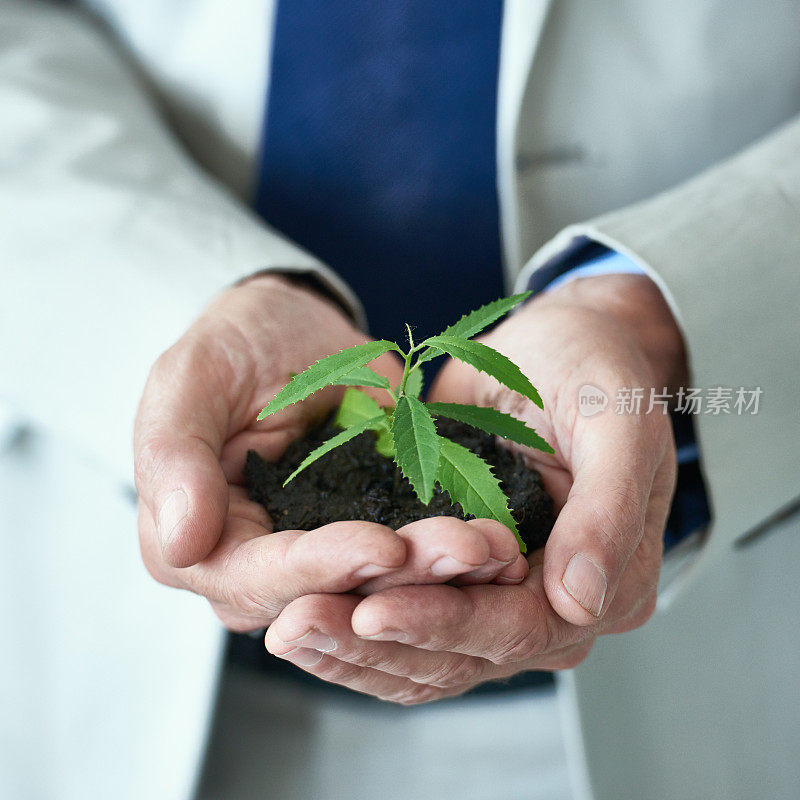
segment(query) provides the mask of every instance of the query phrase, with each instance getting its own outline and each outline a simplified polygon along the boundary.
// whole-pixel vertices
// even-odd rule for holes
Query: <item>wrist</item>
[[[340,307],[307,287],[298,285],[284,275],[269,272],[253,276],[231,287],[212,302],[194,324],[193,338],[231,348],[251,360],[250,370],[269,373],[281,380],[288,380],[288,373],[302,370],[315,360],[365,340],[365,336],[343,312]]]
[[[285,270],[263,270],[240,280],[233,286],[237,287],[257,282],[287,288],[293,288],[322,300],[332,306],[352,323],[356,325],[356,319],[351,309],[316,275],[310,272],[300,272]]]
[[[635,343],[652,370],[654,386],[660,389],[664,387],[673,392],[688,382],[688,371],[686,349],[680,330],[659,288],[649,277],[629,274],[610,274],[574,280],[547,293],[541,299],[554,304],[575,306],[603,314],[619,328]]]

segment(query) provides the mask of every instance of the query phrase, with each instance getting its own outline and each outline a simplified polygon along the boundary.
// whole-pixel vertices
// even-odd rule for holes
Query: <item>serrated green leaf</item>
[[[364,366],[353,370],[342,377],[332,382],[332,385],[359,386],[389,389],[390,385],[388,379],[366,366]]]
[[[528,291],[505,298],[500,298],[464,315],[455,323],[447,327],[439,336],[449,336],[469,339],[501,317],[517,305],[530,297],[533,292]],[[434,348],[423,352],[419,359],[420,364],[440,355],[441,351]]]
[[[442,351],[457,359],[465,362],[493,377],[509,388],[532,400],[536,405],[542,408],[543,404],[538,392],[527,378],[516,365],[505,356],[484,344],[472,340],[441,336],[435,336],[424,342]]]
[[[383,340],[379,340],[352,347],[317,361],[302,372],[294,376],[259,413],[257,420],[260,420],[306,398],[317,391],[337,381],[355,369],[362,367],[374,359],[390,350],[399,350],[396,344]]]
[[[381,425],[375,429],[378,435],[376,446],[377,452],[389,458],[394,458],[394,449],[389,428],[390,418],[385,411],[375,400],[365,393],[357,389],[352,388],[347,390],[334,419],[334,424],[346,428],[356,425],[365,420],[381,417],[383,421]]]
[[[390,429],[388,425],[382,426],[377,430],[377,438],[375,448],[378,453],[388,458],[395,460],[396,456],[393,440]]]
[[[432,347],[427,347],[420,355],[416,363],[421,364],[431,360],[443,354],[442,350]]]
[[[298,467],[283,483],[284,487],[301,472],[321,457],[337,447],[356,437],[367,430],[373,430],[384,422],[385,417],[382,413],[381,416],[366,420],[344,430],[325,442],[310,453],[301,463]]]
[[[499,481],[492,472],[490,466],[481,458],[466,448],[446,438],[442,438],[437,479],[442,489],[448,492],[452,501],[460,504],[464,512],[478,518],[487,518],[496,520],[505,525],[512,531],[517,539],[521,552],[526,553],[526,547],[519,534],[516,523],[508,507],[508,500],[500,487]]]
[[[406,383],[405,394],[417,398],[419,398],[423,387],[424,377],[421,367],[416,367],[413,371],[409,373]]]
[[[364,392],[354,388],[348,388],[346,392],[334,419],[334,424],[346,428],[385,413],[379,404],[371,397]]]
[[[391,429],[397,461],[403,474],[409,481],[423,504],[429,503],[433,493],[442,438],[438,436],[431,415],[422,403],[414,397],[402,396],[398,401],[392,416]]]
[[[462,422],[508,440],[549,453],[554,453],[553,448],[531,428],[522,421],[510,415],[489,407],[481,407],[472,405],[445,403],[427,403],[426,406],[433,415],[445,417]]]
[[[455,323],[449,326],[439,335],[463,338],[470,338],[501,317],[518,304],[531,296],[532,292],[528,291],[505,298],[500,298],[464,315]]]

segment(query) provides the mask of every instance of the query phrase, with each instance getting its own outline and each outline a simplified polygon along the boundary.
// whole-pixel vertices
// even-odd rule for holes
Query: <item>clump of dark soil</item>
[[[396,530],[406,524],[427,517],[445,515],[468,519],[458,504],[452,504],[448,494],[437,489],[430,504],[426,506],[419,501],[407,480],[397,476],[394,462],[375,451],[375,433],[367,431],[327,454],[309,467],[283,489],[282,483],[311,451],[341,430],[328,421],[288,447],[281,459],[275,463],[267,462],[254,451],[248,451],[244,475],[251,499],[264,505],[273,520],[275,530],[310,530],[335,521],[362,520],[379,523]],[[439,433],[461,444],[486,460],[491,466],[509,500],[509,506],[529,551],[543,546],[553,525],[552,501],[543,488],[540,474],[526,466],[519,456],[496,444],[495,437],[456,421],[441,419],[436,421]]]

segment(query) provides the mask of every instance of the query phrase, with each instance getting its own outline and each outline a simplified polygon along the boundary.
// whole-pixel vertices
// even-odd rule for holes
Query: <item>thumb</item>
[[[573,438],[573,484],[545,547],[543,573],[545,589],[551,606],[564,620],[577,625],[592,625],[603,617],[613,600],[621,578],[644,533],[646,513],[656,469],[663,457],[666,443],[659,434],[649,431],[639,418],[606,415],[578,421]]]
[[[149,375],[136,418],[134,437],[134,464],[137,490],[142,501],[155,521],[163,558],[172,567],[189,567],[207,556],[219,540],[228,508],[228,486],[219,458],[228,422],[226,412],[221,402],[224,392],[218,391],[205,360],[192,354],[192,348],[178,343],[159,358]]]

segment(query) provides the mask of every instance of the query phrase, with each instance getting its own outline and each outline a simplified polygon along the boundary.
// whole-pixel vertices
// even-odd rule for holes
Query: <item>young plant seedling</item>
[[[523,553],[526,549],[499,482],[486,462],[468,449],[437,433],[433,417],[446,417],[481,429],[488,433],[549,453],[554,452],[547,442],[521,420],[492,408],[452,403],[423,402],[419,399],[423,388],[422,363],[445,354],[471,365],[542,407],[542,401],[536,389],[514,363],[494,349],[471,338],[528,297],[530,291],[492,302],[466,315],[438,335],[415,344],[409,327],[409,348],[406,352],[396,343],[380,340],[348,348],[316,362],[290,380],[257,416],[260,420],[306,398],[328,385],[385,388],[394,402],[394,408],[383,408],[369,395],[354,388],[347,389],[335,421],[343,430],[312,451],[286,480],[285,485],[316,460],[367,430],[377,432],[376,448],[379,453],[393,459],[424,505],[430,503],[436,483],[470,516],[497,520],[514,532]],[[392,387],[387,379],[366,365],[388,351],[396,351],[404,359],[404,370],[399,385]]]

